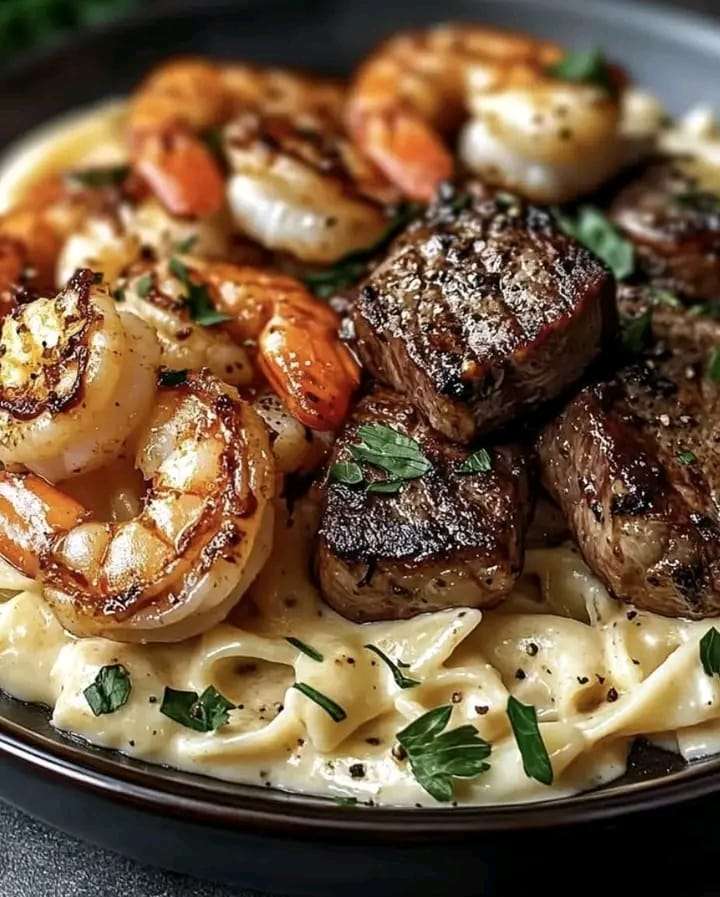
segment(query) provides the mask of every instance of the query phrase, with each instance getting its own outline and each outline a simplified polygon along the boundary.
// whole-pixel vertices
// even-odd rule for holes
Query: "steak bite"
[[[676,291],[691,299],[720,297],[720,198],[700,188],[695,177],[682,167],[686,163],[666,160],[652,163],[618,193],[611,206],[610,215],[616,225],[635,246],[638,269],[659,287]]]
[[[500,193],[497,197],[469,196],[464,203],[446,193],[444,199],[408,228],[359,290],[353,314],[359,356],[367,368],[380,380],[411,399],[435,429],[451,439],[465,443],[506,423],[519,413],[555,396],[580,377],[615,330],[614,281],[599,260],[557,228],[550,214]]]
[[[361,466],[365,483],[350,486],[333,478],[332,468],[325,495],[316,560],[317,574],[324,597],[335,610],[357,622],[411,617],[417,614],[457,606],[489,607],[499,603],[512,587],[522,568],[524,535],[530,512],[526,460],[520,448],[508,445],[490,447],[476,454],[449,442],[429,427],[413,406],[396,394],[380,390],[361,400],[335,446],[332,461],[351,459],[353,447],[372,437],[371,427],[387,427],[412,439],[425,462],[417,469],[427,469],[423,474],[404,481],[397,492],[373,493],[373,485],[389,477],[368,463]],[[465,473],[463,465],[480,469]]]
[[[587,563],[616,597],[652,612],[695,619],[720,613],[720,387],[713,346],[720,346],[720,325],[707,319],[698,319],[681,310],[663,309],[657,316],[655,344],[641,357],[618,372],[613,379],[585,388],[540,435],[539,452],[544,485],[560,505]]]

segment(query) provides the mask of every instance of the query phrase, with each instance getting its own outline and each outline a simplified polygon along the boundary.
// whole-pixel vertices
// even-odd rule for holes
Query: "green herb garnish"
[[[169,269],[182,283],[186,291],[185,301],[190,313],[191,319],[196,323],[202,326],[210,326],[230,320],[231,316],[217,310],[214,306],[206,286],[197,284],[193,280],[187,266],[176,257],[172,257],[169,262]]]
[[[357,485],[363,482],[364,479],[361,467],[357,463],[349,461],[341,461],[332,465],[330,469],[330,474],[333,479],[347,485]]]
[[[423,453],[418,442],[414,439],[390,427],[380,424],[365,424],[358,427],[357,434],[361,442],[350,444],[348,448],[355,461],[368,463],[385,471],[394,479],[406,480],[421,477],[431,469],[431,463]]]
[[[682,451],[677,454],[677,458],[679,463],[683,465],[688,465],[694,463],[697,459],[695,454],[691,451]]]
[[[135,283],[135,290],[138,295],[141,298],[145,299],[148,295],[153,285],[153,280],[152,275],[148,273],[141,276]]]
[[[715,674],[720,675],[720,633],[715,627],[711,627],[701,639],[699,645],[700,657],[703,668],[706,674],[711,677]]]
[[[649,291],[649,296],[654,305],[664,305],[673,308],[682,308],[682,303],[675,293],[671,292],[670,290],[652,287]]]
[[[125,301],[125,289],[118,287],[112,293],[113,298],[117,303],[121,303]]]
[[[401,491],[407,481],[403,479],[387,479],[385,480],[379,480],[369,483],[366,490],[368,493],[385,494],[396,494]]]
[[[448,802],[454,795],[454,778],[475,778],[490,767],[485,761],[491,752],[491,746],[479,736],[477,729],[471,725],[465,725],[443,733],[450,719],[452,706],[442,706],[427,712],[397,734],[397,740],[406,752],[412,772],[419,784],[437,801]]]
[[[130,676],[126,668],[122,664],[104,665],[99,671],[94,681],[82,692],[94,715],[98,716],[115,712],[127,702],[132,689]]]
[[[720,196],[707,191],[691,190],[686,192],[674,195],[674,200],[680,205],[703,214],[720,214]]]
[[[192,234],[182,240],[178,241],[175,245],[175,251],[181,254],[185,254],[189,253],[198,240],[198,234]]]
[[[547,73],[553,77],[574,83],[585,84],[599,87],[611,93],[615,90],[608,65],[601,50],[595,48],[584,51],[568,51],[564,57],[546,69]]]
[[[484,448],[480,448],[467,457],[458,468],[458,472],[462,474],[472,474],[484,472],[488,472],[492,466],[492,460],[488,451]]]
[[[296,689],[319,706],[336,722],[342,722],[347,716],[345,710],[339,705],[327,696],[303,682],[295,682],[292,687]]]
[[[551,785],[553,781],[553,772],[548,753],[539,730],[535,707],[531,705],[525,705],[510,695],[507,705],[507,714],[519,749],[522,757],[523,767],[527,776],[547,785]]]
[[[650,344],[652,337],[652,309],[647,309],[640,315],[634,318],[626,317],[621,322],[621,338],[624,349],[630,354],[636,355],[642,352]]]
[[[395,682],[401,689],[411,688],[421,684],[418,680],[413,679],[404,675],[398,665],[391,660],[380,648],[372,644],[367,644],[363,647],[373,652],[387,665],[391,672]]]
[[[358,800],[356,797],[348,796],[336,796],[332,798],[335,803],[339,806],[346,807],[353,807],[358,804]]]
[[[129,165],[95,167],[68,172],[66,176],[67,180],[76,185],[92,189],[97,189],[110,186],[116,186],[122,183],[127,177],[130,171]]]
[[[227,161],[225,155],[223,133],[221,128],[209,128],[201,134],[201,138],[212,154],[220,164],[223,171],[227,171]]]
[[[226,724],[229,720],[229,711],[236,706],[230,702],[211,685],[199,697],[196,692],[177,690],[166,687],[163,696],[160,712],[181,725],[199,732],[207,732],[212,731]]]
[[[188,369],[162,369],[159,374],[158,378],[160,385],[167,387],[174,387],[187,382]]]
[[[720,381],[720,347],[715,347],[710,356],[707,369],[707,377],[713,381],[716,382]]]
[[[601,211],[594,207],[585,205],[579,208],[576,218],[558,209],[553,210],[555,217],[561,229],[568,235],[574,238],[600,258],[611,270],[617,279],[622,280],[634,272],[634,250],[631,242],[625,239]]]
[[[378,239],[369,247],[349,253],[328,269],[308,274],[304,277],[304,282],[317,297],[326,299],[353,285],[366,273],[369,262],[419,213],[421,206],[415,203],[405,203],[400,207]]]
[[[323,655],[315,649],[298,639],[293,637],[286,637],[285,640],[304,654],[313,660],[321,663],[324,659]]]

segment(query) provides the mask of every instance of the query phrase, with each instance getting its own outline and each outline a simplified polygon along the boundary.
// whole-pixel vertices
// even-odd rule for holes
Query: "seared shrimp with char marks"
[[[615,94],[598,86],[560,81],[549,72],[565,53],[558,45],[528,36],[459,23],[399,34],[387,41],[360,66],[353,83],[348,104],[348,125],[357,143],[393,182],[412,198],[430,200],[441,182],[453,176],[454,161],[446,141],[455,135],[471,112],[476,117],[463,133],[460,150],[464,163],[489,183],[517,191],[536,201],[563,201],[595,187],[619,166],[620,104]]]
[[[131,519],[112,523],[90,520],[83,506],[65,493],[31,473],[0,473],[0,554],[26,574],[40,577],[44,596],[65,628],[79,636],[102,636],[122,641],[177,641],[202,632],[222,620],[258,574],[270,552],[273,525],[274,465],[265,426],[255,411],[231,388],[206,372],[189,374],[184,382],[170,387],[160,385],[156,404],[139,437],[135,463],[147,485],[139,513]]]
[[[155,377],[160,354],[155,335],[147,324],[135,316],[118,310],[106,290],[95,283],[95,275],[89,270],[79,271],[55,298],[43,298],[19,306],[4,319],[0,333],[0,461],[7,466],[21,465],[55,482],[103,466],[114,458],[150,409],[155,392]]]
[[[234,219],[244,232],[270,249],[288,251],[308,262],[331,262],[349,252],[371,244],[382,232],[387,221],[379,203],[396,194],[342,133],[343,88],[331,79],[313,78],[278,69],[265,69],[242,65],[218,65],[198,60],[177,60],[160,67],[141,85],[130,106],[130,139],[135,168],[170,212],[177,215],[206,216],[221,208],[227,191],[221,164],[201,138],[202,132],[227,125],[222,142],[230,165],[227,193]]]

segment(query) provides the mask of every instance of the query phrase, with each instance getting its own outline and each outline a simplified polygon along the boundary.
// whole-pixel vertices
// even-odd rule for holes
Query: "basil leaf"
[[[331,478],[347,485],[356,485],[363,482],[363,474],[359,465],[355,462],[341,461],[332,465],[330,469]]]
[[[484,448],[480,448],[467,457],[458,468],[458,473],[465,474],[471,474],[483,472],[488,472],[492,466],[492,461],[489,452]]]
[[[344,720],[347,715],[344,709],[330,698],[307,684],[302,682],[295,682],[292,687],[296,689],[319,706],[336,722],[340,722]]]
[[[702,638],[699,644],[700,658],[705,673],[709,676],[716,674],[720,675],[720,633],[715,627],[711,627]]]
[[[67,172],[66,177],[71,183],[85,188],[94,189],[119,185],[126,179],[130,172],[129,166],[123,165],[114,166],[92,167],[85,169]]]
[[[307,274],[304,278],[304,282],[318,298],[328,299],[342,290],[354,285],[366,273],[369,262],[421,211],[422,205],[408,202],[400,206],[384,231],[375,243],[364,249],[353,251],[345,256],[329,269]]]
[[[135,292],[143,299],[147,297],[153,285],[153,279],[151,274],[144,274],[135,283]]]
[[[199,697],[196,692],[177,690],[166,687],[164,693],[160,711],[164,715],[184,726],[199,732],[207,732],[212,731],[226,724],[229,720],[229,711],[236,707],[211,685]]]
[[[713,381],[716,382],[720,381],[720,347],[715,347],[712,352],[709,361],[706,373],[708,378]]]
[[[167,387],[174,387],[187,382],[188,369],[162,369],[159,374],[158,378],[160,385]]]
[[[697,459],[695,454],[691,451],[684,451],[677,454],[677,458],[680,464],[684,465],[688,465],[694,463]]]
[[[434,709],[423,715],[397,734],[397,740],[407,753],[410,769],[418,782],[436,801],[445,802],[451,800],[454,794],[453,778],[475,778],[490,767],[485,761],[491,752],[491,746],[480,737],[476,728],[471,725],[464,725],[448,732],[444,732],[451,715],[451,706],[442,706]]]
[[[324,659],[323,655],[315,649],[298,639],[293,637],[286,637],[285,640],[304,654],[317,662],[322,662]]]
[[[555,63],[547,67],[546,71],[550,75],[561,80],[600,87],[609,92],[614,92],[614,87],[608,65],[601,50],[596,48],[584,51],[568,51],[564,57]]]
[[[396,664],[379,648],[372,644],[367,644],[363,647],[373,652],[388,666],[393,676],[395,683],[402,689],[411,688],[421,684],[419,680],[413,679],[404,675]]]
[[[202,326],[210,326],[230,320],[231,316],[217,310],[214,306],[206,286],[197,284],[192,280],[189,269],[181,260],[173,256],[169,262],[169,269],[183,284],[186,290],[185,302],[189,310],[191,319],[196,323]]]
[[[507,714],[519,749],[522,757],[523,767],[527,776],[547,785],[551,785],[553,781],[553,772],[548,753],[539,730],[535,707],[531,705],[525,705],[510,695],[507,705]]]
[[[417,441],[387,426],[378,424],[361,425],[356,432],[361,442],[347,446],[351,454],[357,461],[363,461],[386,471],[394,479],[415,479],[428,472],[432,465],[423,453]]]
[[[636,318],[624,318],[621,322],[621,336],[623,347],[628,353],[633,355],[641,353],[650,344],[652,337],[652,310],[648,309]]]
[[[558,209],[554,211],[555,217],[561,229],[598,256],[612,271],[617,280],[621,280],[633,273],[635,261],[633,244],[623,237],[601,211],[594,207],[585,205],[580,208],[575,219]]]
[[[95,717],[105,714],[111,714],[127,703],[132,687],[129,673],[123,665],[119,664],[105,665],[99,670],[94,681],[82,692]]]

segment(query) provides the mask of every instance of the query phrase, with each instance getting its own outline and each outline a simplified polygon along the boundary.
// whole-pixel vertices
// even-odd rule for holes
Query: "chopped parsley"
[[[700,657],[703,668],[706,674],[711,677],[715,674],[720,675],[720,633],[715,627],[711,627],[701,639],[699,645]]]
[[[654,287],[649,290],[649,296],[654,305],[664,305],[673,308],[682,308],[682,303],[675,293],[669,290]]]
[[[130,676],[126,668],[120,664],[104,665],[99,671],[95,679],[82,693],[95,716],[113,713],[126,704],[130,695],[132,688]]]
[[[135,290],[138,295],[141,298],[145,299],[148,295],[153,285],[153,279],[151,274],[147,273],[139,277],[135,284]]]
[[[183,240],[178,241],[175,245],[175,251],[181,254],[186,254],[190,252],[198,240],[198,234],[191,234]]]
[[[469,724],[444,732],[450,719],[452,708],[448,705],[433,709],[421,716],[396,735],[397,740],[406,752],[411,771],[420,785],[436,800],[442,802],[450,801],[454,795],[454,778],[474,778],[490,768],[485,761],[491,752],[491,746],[479,736],[477,728]]]
[[[517,745],[520,751],[524,770],[527,776],[547,785],[551,785],[553,781],[553,772],[548,753],[539,730],[535,707],[531,705],[524,705],[514,697],[510,695],[507,705],[507,713]]]
[[[652,337],[652,310],[648,309],[638,316],[633,318],[629,317],[624,318],[621,322],[621,336],[623,348],[630,354],[635,355],[641,353],[650,344]]]
[[[462,474],[472,474],[484,472],[488,472],[492,467],[492,460],[489,452],[484,448],[480,448],[467,457],[458,468],[458,472]]]
[[[411,688],[421,684],[418,680],[405,676],[398,665],[379,648],[372,644],[366,644],[364,647],[374,653],[387,665],[391,672],[395,683],[402,689]]]
[[[711,353],[707,368],[707,377],[714,382],[720,381],[720,347],[715,347]]]
[[[169,269],[182,283],[186,291],[185,301],[190,313],[191,320],[202,326],[210,326],[230,320],[231,316],[217,310],[212,301],[206,286],[195,283],[192,278],[188,267],[176,257],[172,257],[169,262]]]
[[[615,90],[609,67],[602,51],[597,48],[583,51],[568,51],[565,56],[546,69],[548,74],[560,80],[599,87],[613,94]]]
[[[618,281],[627,277],[634,272],[635,257],[632,243],[625,239],[601,211],[593,206],[585,205],[579,208],[575,218],[556,207],[554,214],[560,228],[595,254],[608,266]]]
[[[167,387],[174,387],[187,382],[188,369],[162,369],[159,374],[158,378],[160,385]]]
[[[688,465],[693,463],[697,460],[696,456],[693,452],[689,450],[680,452],[677,455],[678,462],[683,465]]]
[[[113,299],[118,303],[121,303],[125,301],[125,292],[124,288],[118,287],[112,292]]]
[[[357,806],[359,800],[355,797],[349,796],[336,796],[332,798],[335,803],[339,806],[346,807],[352,807]]]
[[[210,732],[226,724],[229,720],[229,711],[236,707],[211,685],[206,688],[200,696],[195,692],[178,690],[166,687],[164,693],[160,711],[165,716],[186,727],[199,732]]]
[[[319,706],[336,722],[340,722],[347,718],[346,711],[329,697],[303,682],[295,682],[292,687],[300,692]]]
[[[93,189],[120,185],[127,177],[130,171],[129,166],[123,165],[92,167],[68,172],[65,177],[71,184],[86,188]]]
[[[301,652],[316,662],[322,662],[324,659],[323,655],[311,646],[294,637],[286,637],[286,641]]]
[[[365,424],[357,428],[358,441],[346,447],[354,461],[342,461],[333,465],[330,471],[332,478],[347,485],[365,485],[367,492],[393,494],[401,490],[407,481],[421,477],[431,469],[432,465],[416,440],[390,427],[380,424]],[[384,479],[367,482],[362,467],[363,463],[378,468],[389,475]]]
[[[366,273],[370,260],[395,237],[420,211],[421,207],[418,203],[406,203],[401,205],[379,238],[369,247],[349,253],[331,267],[325,270],[307,274],[304,278],[304,282],[317,297],[326,299],[355,284]]]
[[[349,485],[357,485],[364,482],[364,477],[360,465],[355,462],[349,461],[340,461],[332,465],[330,472],[332,478],[337,481]]]

